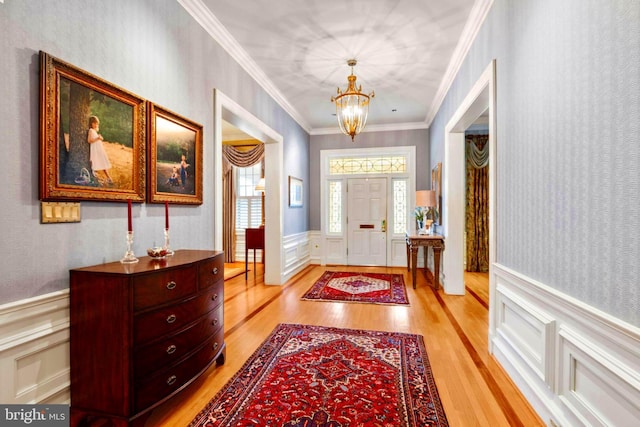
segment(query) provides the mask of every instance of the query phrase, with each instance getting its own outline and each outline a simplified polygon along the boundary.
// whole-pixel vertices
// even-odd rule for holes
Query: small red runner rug
[[[409,303],[402,274],[363,273],[326,271],[303,296],[302,300],[314,300],[370,303],[381,304],[389,304],[408,305]]]
[[[422,336],[412,334],[346,329],[306,325],[280,324],[227,384],[216,395],[191,423],[189,427],[242,426],[324,427],[382,426],[390,427],[449,426],[434,382]]]

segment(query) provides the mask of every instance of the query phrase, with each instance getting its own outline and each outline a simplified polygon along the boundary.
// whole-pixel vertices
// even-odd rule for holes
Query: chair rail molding
[[[283,274],[285,282],[310,264],[311,254],[310,232],[309,231],[286,236],[283,239],[283,248],[284,260],[283,258],[284,267]]]

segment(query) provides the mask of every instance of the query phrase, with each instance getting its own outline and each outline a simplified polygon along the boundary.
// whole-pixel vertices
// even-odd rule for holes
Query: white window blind
[[[236,168],[236,229],[256,228],[260,226],[262,222],[262,193],[254,190],[260,179],[261,171],[261,165],[259,164],[246,168]]]

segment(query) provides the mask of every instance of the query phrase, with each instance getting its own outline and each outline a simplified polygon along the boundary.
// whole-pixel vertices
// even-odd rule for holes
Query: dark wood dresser
[[[225,358],[224,327],[224,276],[223,251],[181,250],[163,260],[154,260],[149,257],[142,257],[139,263],[126,265],[117,262],[70,270],[71,426],[99,425],[118,426],[142,425],[152,409],[179,392],[208,368],[214,361],[223,365]]]

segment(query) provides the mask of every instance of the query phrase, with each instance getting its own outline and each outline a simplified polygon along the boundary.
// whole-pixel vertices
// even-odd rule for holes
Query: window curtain
[[[488,209],[489,205],[488,178],[489,160],[488,135],[467,135],[466,140],[466,202],[466,270],[472,272],[487,272],[489,268],[489,213]]]
[[[264,144],[260,144],[247,151],[241,151],[230,145],[223,145],[222,150],[223,156],[222,160],[223,178],[223,248],[225,256],[225,262],[229,263],[235,262],[236,242],[235,236],[236,226],[236,196],[233,170],[233,166],[240,167],[249,167],[264,160]]]

